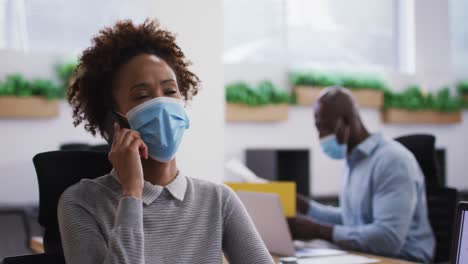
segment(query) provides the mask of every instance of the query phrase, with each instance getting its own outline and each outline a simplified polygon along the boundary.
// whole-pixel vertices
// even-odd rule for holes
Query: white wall
[[[194,63],[193,69],[199,76],[203,83],[202,89],[192,103],[190,108],[191,127],[187,132],[185,139],[178,156],[178,163],[182,170],[191,176],[221,182],[223,178],[224,126],[224,99],[223,78],[223,69],[221,60],[223,44],[223,38],[222,1],[216,0],[190,1],[176,0],[160,0],[154,2],[155,15],[160,21],[163,26],[178,34],[178,43],[190,60]]]
[[[223,109],[224,91],[220,88],[223,84],[223,69],[221,60],[222,40],[222,1],[211,0],[199,1],[162,1],[154,1],[154,6],[147,7],[154,9],[155,15],[164,27],[178,34],[178,42],[188,57],[194,62],[193,69],[203,81],[204,87],[200,94],[196,96],[188,111],[191,118],[191,127],[187,133],[178,155],[178,164],[187,175],[206,179],[218,182],[222,180],[223,166],[224,139],[223,135],[224,129]],[[60,144],[66,142],[84,142],[93,144],[104,143],[100,138],[94,138],[81,127],[75,129],[72,124],[71,110],[67,103],[62,102],[60,108],[60,115],[56,118],[42,120],[38,119],[0,119],[0,204],[15,204],[38,203],[38,190],[35,172],[31,159],[36,153],[57,149]],[[20,72],[29,77],[51,77],[53,73],[53,66],[61,56],[52,54],[26,54],[14,52],[0,51],[0,79],[11,72]]]
[[[246,148],[308,148],[311,152],[311,178],[310,189],[312,195],[330,195],[337,194],[340,190],[342,182],[341,170],[344,164],[329,160],[321,151],[319,146],[311,108],[295,106],[290,109],[289,119],[284,122],[264,124],[244,123],[226,123],[226,151],[225,160],[234,157],[244,160],[244,153]],[[452,75],[450,62],[448,10],[448,1],[430,0],[415,0],[414,20],[415,24],[415,62],[416,70],[414,74],[382,73],[383,78],[387,80],[390,86],[397,90],[402,90],[408,85],[415,83],[419,84],[428,91],[439,89],[442,85],[453,84],[457,79]],[[415,133],[433,133],[437,139],[437,147],[446,149],[447,185],[461,189],[468,189],[468,184],[466,172],[466,158],[464,154],[468,148],[468,139],[465,135],[468,131],[468,112],[463,113],[464,123],[454,125],[393,125],[383,124],[380,118],[380,112],[372,109],[362,109],[361,113],[364,122],[372,132],[381,132],[387,137],[392,138],[397,136]],[[286,76],[289,70],[286,66],[270,65],[247,65],[225,65],[225,83],[240,80],[254,83],[268,78],[285,89],[291,89]],[[234,177],[227,172],[226,178]]]

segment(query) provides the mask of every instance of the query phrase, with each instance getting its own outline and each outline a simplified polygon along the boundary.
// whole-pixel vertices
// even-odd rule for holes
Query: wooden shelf
[[[357,89],[355,90],[350,90],[359,106],[369,108],[381,108],[383,105],[383,92],[378,90],[364,89]],[[318,97],[320,93],[325,87],[311,86],[296,86],[294,89],[296,93],[297,99],[297,104],[305,106],[314,104]]]
[[[412,124],[454,124],[461,123],[462,119],[461,112],[453,112],[447,113],[432,111],[411,111],[400,109],[389,109],[382,111],[382,120],[386,123]]]
[[[260,106],[249,106],[240,104],[226,103],[226,120],[230,122],[266,122],[283,121],[288,119],[289,108],[289,104],[280,104]]]
[[[48,100],[44,98],[35,96],[33,97],[26,97],[4,96],[0,96],[0,118],[45,118],[58,116],[59,110],[59,100]]]

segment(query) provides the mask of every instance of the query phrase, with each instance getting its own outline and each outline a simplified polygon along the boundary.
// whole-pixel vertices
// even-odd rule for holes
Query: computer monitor
[[[453,238],[454,240],[452,244],[452,257],[451,264],[468,264],[468,202],[462,202],[458,204],[457,213],[457,218],[456,224],[454,228],[454,234]]]

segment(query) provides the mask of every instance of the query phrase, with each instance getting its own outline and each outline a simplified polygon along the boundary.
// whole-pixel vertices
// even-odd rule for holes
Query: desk
[[[379,260],[378,264],[414,264],[414,262],[410,262],[402,260],[395,259],[382,257],[366,254],[353,252],[352,254],[354,255],[363,256]],[[35,253],[43,253],[44,251],[42,242],[42,238],[35,237],[30,240],[31,247]],[[279,263],[279,257],[275,256],[273,256],[275,263]],[[223,257],[223,264],[227,264],[227,262]]]
[[[368,258],[377,259],[379,262],[376,264],[414,264],[416,263],[397,259],[383,257],[371,255],[370,254],[358,253],[352,252],[351,254],[359,256],[370,257]],[[275,256],[273,256],[275,263],[279,263],[279,257]],[[223,264],[227,264],[227,262],[224,258],[223,260]]]
[[[363,256],[379,260],[378,264],[415,264],[415,262],[412,262],[398,259],[382,257],[368,254],[353,252],[351,253],[354,255]]]

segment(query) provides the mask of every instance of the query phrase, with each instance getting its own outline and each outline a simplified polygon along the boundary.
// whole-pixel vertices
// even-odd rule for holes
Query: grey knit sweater
[[[83,180],[67,189],[61,197],[58,207],[58,216],[66,262],[70,264],[103,263],[119,264],[124,263],[134,264],[153,263],[204,263],[222,263],[222,252],[232,264],[264,263],[274,263],[241,202],[233,191],[226,186],[184,176],[180,174],[168,185],[164,187],[155,185],[145,181],[142,200],[129,197],[121,197],[121,186],[113,170],[111,173],[93,180]]]

